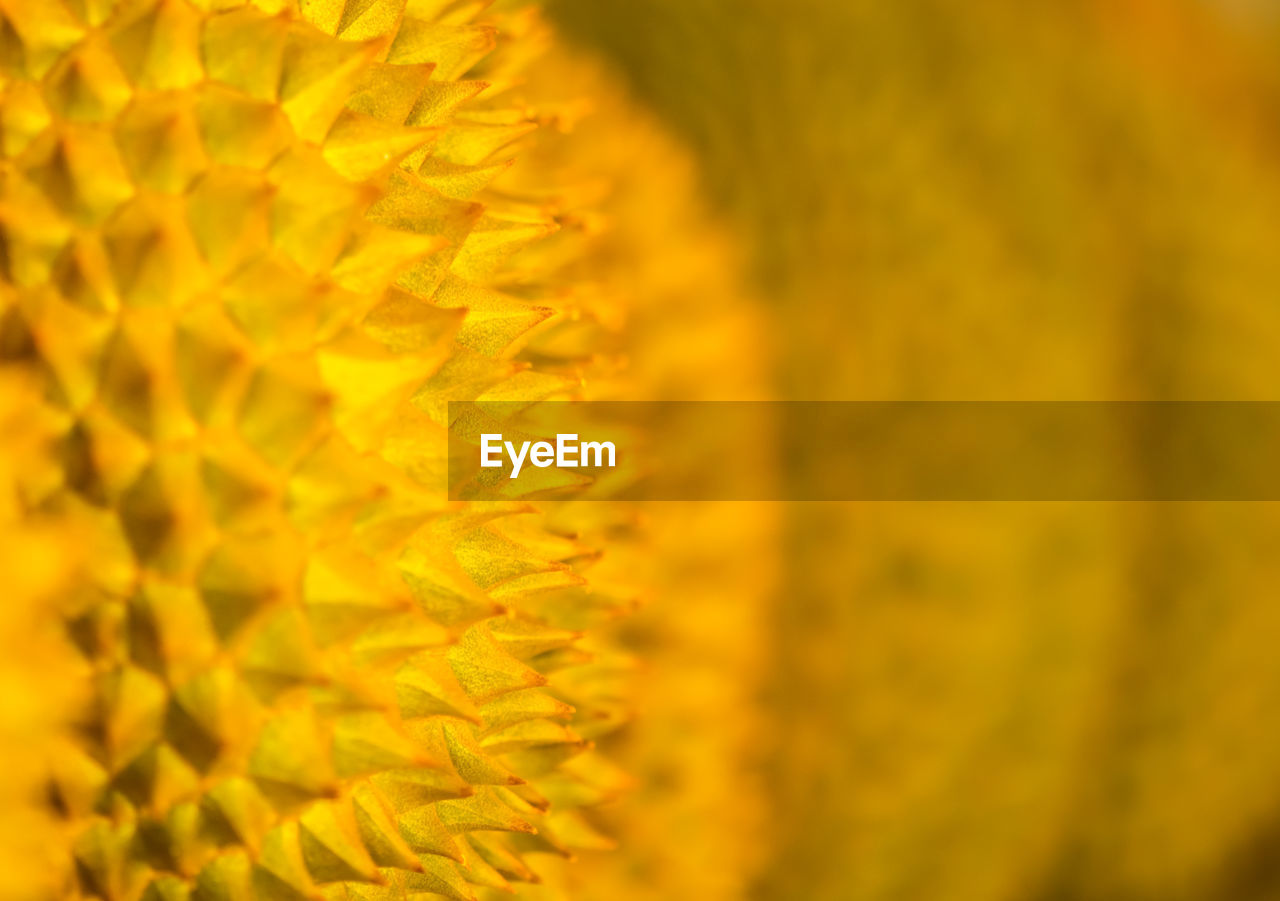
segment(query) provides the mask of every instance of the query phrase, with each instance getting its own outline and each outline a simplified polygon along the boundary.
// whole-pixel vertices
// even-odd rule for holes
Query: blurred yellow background
[[[639,95],[697,152],[704,189],[739,232],[770,310],[778,396],[799,399],[1273,399],[1280,342],[1280,69],[1274,65],[1279,9],[1269,2],[1118,0],[1052,3],[838,0],[653,0],[632,4],[556,0],[550,8],[573,38],[613,59]],[[749,866],[752,896],[773,899],[1260,899],[1280,897],[1280,700],[1279,513],[1272,505],[865,505],[798,505],[787,510],[787,552],[761,676],[767,737],[762,849]],[[706,710],[729,727],[735,712]]]

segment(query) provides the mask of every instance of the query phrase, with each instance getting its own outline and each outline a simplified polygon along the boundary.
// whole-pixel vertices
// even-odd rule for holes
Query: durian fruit
[[[551,511],[554,520],[571,515],[574,529],[607,548],[591,578],[632,585],[639,604],[633,615],[591,629],[594,647],[603,636],[623,652],[635,676],[616,681],[620,699],[637,712],[621,729],[599,736],[600,748],[627,771],[631,789],[592,809],[592,821],[621,846],[615,851],[588,850],[558,874],[570,897],[605,901],[662,898],[734,899],[745,897],[767,856],[768,818],[760,770],[772,742],[770,724],[760,717],[760,699],[772,679],[768,647],[771,601],[777,590],[781,505],[696,502],[642,505],[586,504]],[[718,401],[772,399],[768,326],[758,299],[737,275],[744,268],[732,236],[714,220],[699,197],[700,172],[657,119],[640,108],[602,61],[574,53],[543,60],[531,77],[531,87],[591,86],[582,103],[589,108],[569,133],[555,135],[532,149],[526,176],[562,168],[566,184],[575,173],[606,172],[608,179],[578,180],[575,210],[587,224],[585,252],[572,254],[565,282],[612,287],[622,319],[611,332],[592,337],[593,347],[612,348],[629,362],[622,378],[587,385],[592,398]],[[753,457],[743,433],[741,484],[767,485],[778,473],[767,452]],[[643,553],[640,579],[622,543]],[[691,430],[679,436],[691,448],[710,437]],[[760,449],[772,447],[773,434],[760,434]]]
[[[48,465],[49,423],[38,416],[39,396],[31,379],[12,372],[0,374],[0,528],[0,572],[4,573],[3,601],[0,605],[0,746],[5,776],[0,782],[0,854],[0,899],[23,898],[55,892],[62,834],[56,816],[43,799],[49,751],[59,744],[71,706],[83,700],[76,692],[77,661],[60,630],[56,614],[57,599],[75,570],[77,556],[72,538],[57,522],[28,517],[19,490],[20,481]]]
[[[618,795],[628,779],[593,746],[630,717],[633,668],[619,653],[621,638],[581,636],[633,609],[651,559],[636,512],[544,515],[529,504],[449,504],[443,493],[448,400],[558,398],[615,392],[627,382],[616,283],[572,280],[609,262],[580,263],[597,222],[564,209],[594,194],[609,171],[575,174],[588,189],[558,188],[552,162],[523,174],[511,164],[538,134],[568,125],[580,109],[538,97],[519,80],[551,40],[529,10],[445,0],[227,3],[7,0],[0,7],[4,83],[0,114],[0,359],[39,383],[40,400],[19,403],[51,424],[51,448],[17,478],[19,528],[51,520],[83,556],[70,585],[40,611],[60,619],[79,662],[44,666],[37,677],[86,693],[63,743],[48,743],[50,808],[61,818],[56,896],[124,901],[443,897],[554,896],[569,883],[550,862],[612,845],[583,810]],[[18,880],[15,895],[45,897],[42,886]]]

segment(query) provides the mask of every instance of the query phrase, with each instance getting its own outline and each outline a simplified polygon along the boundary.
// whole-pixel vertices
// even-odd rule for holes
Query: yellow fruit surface
[[[675,309],[713,297],[699,328],[753,329],[719,263],[729,255],[681,198],[691,187],[681,155],[614,105],[628,102],[592,68],[567,60],[530,8],[439,0],[263,3],[6,1],[0,8],[2,182],[0,186],[0,358],[34,387],[2,389],[15,417],[47,420],[47,438],[15,472],[4,527],[34,538],[37,522],[74,547],[75,571],[51,588],[35,548],[13,565],[32,581],[11,613],[70,641],[69,655],[7,660],[4,765],[23,766],[4,834],[41,824],[41,877],[5,876],[7,895],[153,901],[336,898],[618,896],[628,875],[601,856],[594,877],[556,863],[629,841],[627,819],[596,811],[636,781],[621,768],[672,757],[662,736],[700,727],[693,707],[746,692],[730,668],[693,658],[695,692],[672,708],[660,692],[651,725],[611,739],[644,700],[637,660],[646,643],[617,620],[681,584],[703,624],[654,657],[664,674],[709,643],[734,666],[753,650],[751,617],[765,584],[700,586],[654,568],[660,542],[675,543],[679,518],[619,507],[543,510],[526,503],[459,503],[446,500],[448,401],[627,396],[690,384],[707,371],[738,396],[758,391],[758,370],[698,360],[695,335],[663,321]],[[702,859],[695,819],[736,797],[746,737],[672,759],[701,793],[660,792],[659,810],[687,842],[636,885],[673,886]],[[704,629],[730,601],[744,606],[743,641],[706,640]],[[569,130],[594,105],[606,122],[580,143]],[[640,835],[649,854],[670,855],[665,835]],[[761,548],[765,530],[748,522],[737,529]],[[686,243],[699,251],[653,264]]]

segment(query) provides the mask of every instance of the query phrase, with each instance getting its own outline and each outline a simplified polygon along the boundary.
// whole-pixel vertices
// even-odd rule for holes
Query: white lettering
[[[544,468],[548,466],[553,462],[555,455],[555,450],[551,444],[547,442],[537,442],[533,446],[530,456],[530,460],[537,468]]]
[[[481,466],[488,468],[501,467],[501,434],[481,434]],[[497,458],[492,457],[491,454],[498,454]]]
[[[613,442],[585,442],[581,444],[582,462],[584,466],[591,465],[598,467],[606,465],[610,467],[615,467],[615,447]],[[588,454],[593,448],[595,452],[595,463],[587,464]],[[608,452],[608,463],[604,464],[602,460],[605,448]]]
[[[518,476],[530,447],[530,442],[526,441],[521,445],[520,452],[517,456],[514,446],[512,442],[506,441],[504,444],[510,457],[511,457],[513,465],[510,478],[514,479]]]
[[[556,465],[563,468],[576,467],[578,465],[576,456],[571,460],[568,456],[570,452],[576,452],[577,448],[567,443],[570,441],[577,441],[579,435],[575,434],[558,434],[556,447],[557,451]]]
[[[503,441],[501,434],[481,434],[481,467],[502,467],[502,452],[504,448],[512,464],[509,478],[516,479],[527,461],[539,469],[554,465],[563,468],[598,467],[616,467],[616,449],[613,442],[578,442],[578,434],[557,434],[554,445],[546,441],[524,441],[517,447],[513,441]]]

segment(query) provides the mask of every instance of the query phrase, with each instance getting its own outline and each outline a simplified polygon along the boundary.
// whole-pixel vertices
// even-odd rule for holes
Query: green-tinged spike
[[[550,651],[569,647],[583,636],[583,632],[549,627],[527,619],[507,618],[491,624],[490,631],[495,641],[514,657],[527,662]]]
[[[398,817],[399,834],[412,850],[420,855],[438,855],[458,861],[462,859],[451,832],[441,820],[440,804],[420,805]]]
[[[99,38],[92,38],[79,46],[74,52],[63,57],[46,78],[48,89],[46,93],[54,110],[67,120],[78,122],[95,123],[112,120],[124,107],[132,95],[125,75],[107,43]]]
[[[150,882],[142,896],[142,901],[189,901],[191,889],[187,881],[175,876],[160,876]]]
[[[235,842],[255,851],[260,847],[274,820],[274,812],[269,802],[255,784],[247,778],[238,777],[220,781],[205,796],[202,803],[201,816],[209,829],[216,823],[227,831],[226,839],[219,844]]]
[[[480,745],[490,754],[502,754],[533,749],[545,749],[558,745],[579,746],[582,739],[567,727],[544,719],[529,719],[500,729],[488,731]]]
[[[373,775],[370,781],[398,814],[402,815],[409,811],[444,800],[469,797],[474,790],[452,771],[418,768],[408,770],[394,770]]]
[[[457,864],[451,860],[435,855],[424,855],[421,860],[423,871],[407,873],[404,878],[406,891],[411,899],[427,901],[421,894],[442,895],[455,901],[476,901],[474,894],[466,882]]]
[[[546,684],[546,678],[525,666],[499,647],[485,627],[473,626],[466,631],[459,642],[447,652],[447,657],[459,681],[473,699],[484,702],[508,692]]]
[[[452,555],[422,541],[415,540],[402,554],[399,564],[403,577],[415,600],[432,619],[450,626],[462,626],[499,614],[503,609],[479,589],[453,561]]]
[[[361,841],[376,865],[382,868],[393,868],[411,870],[419,869],[421,865],[415,853],[400,832],[395,811],[372,785],[365,783],[355,787],[352,794],[353,813]]]
[[[290,821],[273,828],[264,836],[256,858],[252,878],[256,890],[284,898],[303,898],[313,895],[313,875],[309,871],[305,845],[309,841],[302,837],[307,829],[299,823]],[[314,839],[309,839],[311,844],[318,844]]]
[[[409,116],[419,102],[419,98],[427,88],[434,68],[433,64],[397,65],[375,62],[363,70],[347,103],[348,109],[394,124],[407,124],[413,126],[431,126],[439,123],[411,120]]]
[[[324,157],[337,173],[351,180],[363,180],[388,171],[399,164],[404,157],[438,137],[439,131],[435,129],[403,126],[366,115],[348,110],[343,112],[329,130],[324,140]]]
[[[242,850],[216,857],[200,870],[195,880],[195,886],[192,895],[193,901],[255,901],[256,896],[252,862]]]
[[[271,802],[282,810],[293,810],[316,799],[335,796],[338,790],[337,778],[333,765],[330,739],[323,726],[311,711],[304,708],[278,714],[264,724],[248,763],[248,773]]]
[[[454,81],[494,48],[494,28],[482,26],[455,26],[441,25],[407,16],[399,29],[388,56],[388,61],[399,65],[429,63],[436,65],[433,77],[441,81]]]
[[[517,882],[537,883],[539,879],[537,875],[510,846],[508,837],[495,833],[470,833],[464,839],[482,860],[506,879]]]
[[[204,75],[200,57],[200,15],[189,5],[179,0],[152,0],[113,22],[109,29],[110,41],[121,66],[136,85],[147,90],[166,91],[193,87]]]
[[[482,750],[480,745],[473,736],[471,727],[460,723],[442,722],[439,726],[440,739],[457,773],[471,785],[519,785],[524,781],[506,769]]]
[[[340,715],[336,718],[332,752],[336,772],[343,779],[394,769],[413,767],[440,767],[444,764],[426,748],[411,740],[393,725],[382,710]]]
[[[488,863],[475,849],[467,836],[457,842],[461,855],[461,869],[467,881],[476,887],[495,889],[507,894],[514,894],[511,883],[495,868]]]
[[[518,724],[536,720],[569,720],[575,708],[538,689],[527,689],[502,695],[484,704],[479,711],[484,724],[482,735],[487,737]]]
[[[278,99],[285,45],[289,26],[283,18],[270,16],[247,6],[205,19],[202,30],[201,53],[206,71],[210,79],[241,91],[257,100],[274,101]]]
[[[407,718],[449,716],[479,722],[479,712],[472,698],[445,657],[435,653],[424,653],[413,656],[400,667],[395,676],[396,692],[401,716]]]
[[[459,344],[482,354],[494,354],[526,334],[553,314],[550,308],[534,306],[496,291],[479,288],[451,275],[443,280],[436,295],[436,304],[446,308],[466,308],[469,314],[458,337]]]
[[[307,871],[317,882],[347,882],[351,881],[380,883],[384,881],[372,859],[362,843],[355,817],[348,798],[337,801],[311,806],[300,818],[297,826],[299,845]]]
[[[471,797],[440,802],[436,807],[442,821],[452,834],[476,831],[495,831],[529,833],[536,832],[534,826],[516,814],[509,805],[503,803],[497,789],[486,786],[477,789]]]
[[[555,220],[544,215],[527,215],[501,214],[490,212],[481,218],[471,233],[471,238],[455,258],[453,269],[454,274],[462,278],[475,281],[490,279],[503,269],[510,257],[525,247],[555,233],[561,227]]]
[[[504,761],[515,771],[535,777],[539,777],[551,772],[565,762],[594,747],[591,742],[584,740],[576,741],[561,741],[545,744],[534,744],[504,753]]]

